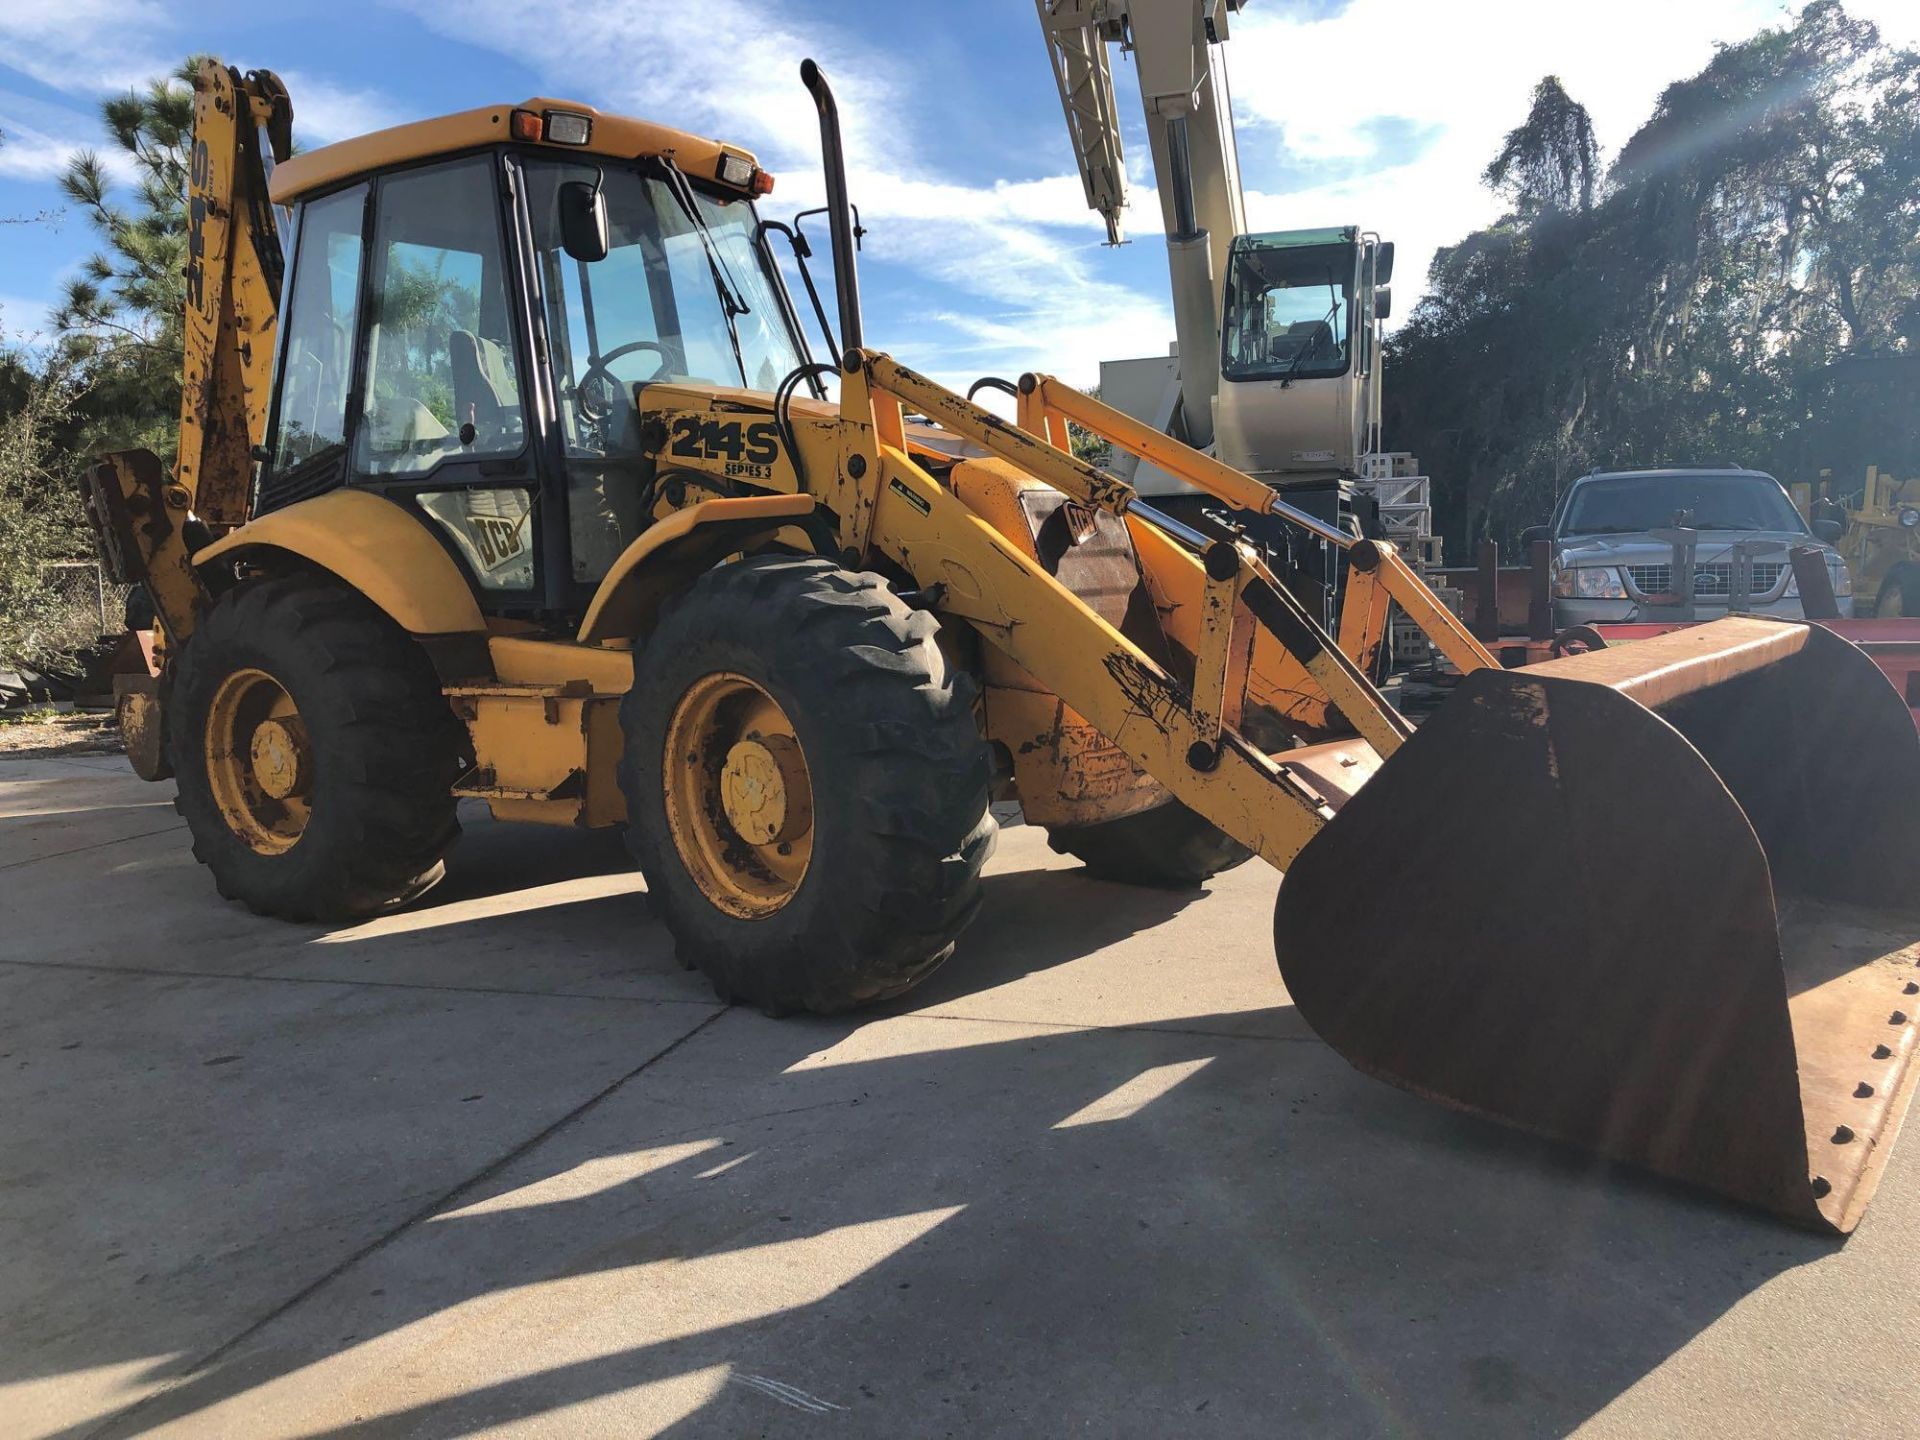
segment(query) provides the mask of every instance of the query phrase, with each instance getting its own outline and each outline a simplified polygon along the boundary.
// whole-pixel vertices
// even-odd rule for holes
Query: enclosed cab
[[[1225,284],[1221,346],[1221,380],[1215,415],[1216,448],[1222,462],[1278,485],[1321,477],[1358,477],[1361,456],[1377,448],[1380,398],[1379,320],[1387,317],[1393,248],[1351,227],[1236,236],[1231,247]]]
[[[1214,452],[1224,463],[1278,487],[1310,485],[1360,477],[1362,456],[1378,449],[1381,398],[1380,321],[1389,317],[1394,246],[1354,226],[1237,235],[1231,241],[1219,307],[1219,380],[1208,427]],[[1171,355],[1101,363],[1101,397],[1124,412],[1184,439],[1179,356]],[[1147,496],[1199,497],[1200,492],[1147,461],[1135,467],[1123,456],[1115,468]]]
[[[277,380],[254,508],[256,517],[343,487],[382,497],[423,519],[471,584],[485,616],[526,618],[583,615],[608,569],[650,521],[652,475],[636,410],[639,386],[660,381],[769,391],[810,357],[759,231],[753,199],[772,183],[745,151],[574,103],[538,99],[400,127],[292,158],[273,172],[272,197],[294,211]],[[769,439],[741,431],[717,436],[748,476],[767,468]],[[567,206],[600,219],[604,256],[569,254]]]

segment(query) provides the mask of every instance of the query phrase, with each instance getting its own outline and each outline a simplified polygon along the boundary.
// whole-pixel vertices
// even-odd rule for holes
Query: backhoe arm
[[[197,72],[188,203],[188,247],[181,419],[174,481],[185,490],[193,514],[217,533],[247,520],[253,449],[265,436],[279,292],[285,261],[267,192],[269,166],[290,154],[291,105],[284,85],[269,71],[241,73],[209,58]]]
[[[188,637],[210,596],[190,557],[195,549],[248,520],[254,448],[265,436],[283,254],[267,191],[269,165],[290,153],[291,106],[285,88],[270,71],[240,72],[206,59],[195,76],[195,106],[190,161],[181,417],[173,475],[166,475],[159,458],[144,449],[107,454],[84,474],[83,493],[108,572],[117,583],[146,585],[163,632],[176,643]]]

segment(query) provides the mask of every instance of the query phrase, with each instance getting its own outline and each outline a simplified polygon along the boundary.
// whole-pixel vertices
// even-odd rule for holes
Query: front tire
[[[633,685],[621,708],[626,747],[620,775],[628,812],[628,844],[684,960],[706,972],[720,997],[754,1004],[769,1012],[835,1013],[903,993],[941,964],[980,904],[980,873],[997,833],[988,808],[991,764],[972,715],[973,683],[946,664],[931,615],[910,609],[877,575],[851,573],[821,559],[779,555],[746,559],[708,572],[670,606],[636,658]]]
[[[306,575],[252,581],[220,598],[181,650],[169,699],[168,748],[178,787],[176,807],[189,823],[195,858],[210,868],[220,893],[260,913],[301,922],[358,919],[408,902],[435,884],[444,874],[443,856],[459,833],[451,787],[461,770],[465,736],[422,649],[371,602],[337,582]]]

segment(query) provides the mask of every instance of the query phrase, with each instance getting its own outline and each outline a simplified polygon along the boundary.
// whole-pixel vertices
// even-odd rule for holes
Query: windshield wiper
[[[1281,388],[1288,388],[1313,347],[1314,336],[1305,341],[1295,355],[1281,378]],[[1321,323],[1328,326],[1330,333],[1333,320],[1337,315],[1340,303],[1331,269],[1329,266],[1326,272],[1331,301],[1329,310]]]
[[[699,210],[691,188],[684,174],[672,160],[663,156],[656,161],[667,178],[668,186],[701,241],[710,265],[713,269],[726,307],[733,316],[748,315],[751,311],[729,266],[712,238],[711,232]]]
[[[737,317],[752,313],[729,266],[715,243],[684,174],[671,159],[663,156],[656,160],[666,178],[666,183],[702,244],[721,302],[721,308],[742,385],[749,385],[745,370],[743,350],[737,325]]]

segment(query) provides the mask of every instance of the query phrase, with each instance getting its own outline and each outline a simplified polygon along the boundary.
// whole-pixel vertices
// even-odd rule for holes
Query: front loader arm
[[[911,575],[938,610],[965,619],[1191,808],[1282,869],[1329,820],[1345,793],[1283,757],[1276,761],[1225,722],[1238,708],[1226,693],[1239,622],[1282,647],[1325,705],[1337,708],[1375,756],[1392,754],[1409,732],[1401,719],[1246,545],[1197,535],[1140,503],[1129,485],[1074,458],[1041,435],[1017,428],[878,353],[848,351],[838,420],[801,425],[804,482],[839,518],[843,552],[877,551]],[[1163,558],[1194,570],[1188,590],[1199,597],[1192,684],[1177,678],[1062,585],[910,457],[900,437],[903,404],[1090,507],[1146,523],[1179,539],[1181,547]]]
[[[1331,808],[1298,777],[1229,729],[1198,713],[1186,687],[901,452],[882,447],[872,527],[872,546],[911,574],[942,612],[961,617],[1062,698],[1184,803],[1282,869],[1332,816]]]

